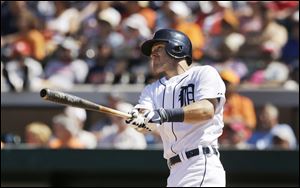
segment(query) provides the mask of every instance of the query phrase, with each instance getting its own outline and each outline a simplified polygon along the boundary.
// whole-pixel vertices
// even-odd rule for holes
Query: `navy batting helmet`
[[[189,38],[183,33],[176,30],[170,29],[162,29],[155,32],[153,39],[146,41],[142,44],[141,50],[144,55],[149,56],[151,55],[151,50],[153,45],[158,42],[167,42],[166,47],[166,53],[172,57],[178,59],[185,58],[189,66],[192,62],[192,44]]]

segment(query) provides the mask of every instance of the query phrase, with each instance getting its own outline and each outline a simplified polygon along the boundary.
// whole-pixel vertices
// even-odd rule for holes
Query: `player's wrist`
[[[157,110],[159,111],[158,112],[161,118],[161,122],[163,123],[164,122],[183,122],[184,120],[184,112],[182,108],[171,109],[167,109],[161,108]]]

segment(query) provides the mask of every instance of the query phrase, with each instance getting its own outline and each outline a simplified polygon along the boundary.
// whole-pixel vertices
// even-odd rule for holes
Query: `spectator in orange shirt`
[[[156,13],[153,9],[149,8],[149,2],[147,1],[128,1],[124,4],[128,15],[129,16],[133,14],[137,13],[145,17],[146,21],[147,21],[147,25],[149,29],[153,30],[155,26],[156,14]]]
[[[39,61],[43,61],[47,54],[46,53],[46,43],[45,38],[42,32],[41,33],[42,23],[37,16],[35,16],[29,9],[25,1],[17,1],[13,3],[12,4],[12,8],[15,15],[13,16],[16,18],[13,18],[15,22],[13,24],[17,31],[16,33],[12,33],[8,35],[3,36],[3,41],[1,41],[1,46],[3,44],[2,43],[7,44],[14,44],[20,42],[24,42],[29,44],[31,49],[30,56],[31,57]]]
[[[248,140],[256,126],[256,115],[254,106],[252,101],[248,97],[240,95],[236,90],[236,88],[240,81],[239,77],[231,70],[226,70],[219,72],[226,86],[226,102],[224,106],[224,130],[220,143],[225,145],[226,144],[230,145],[232,144],[236,146],[238,145],[240,146]],[[229,136],[227,133],[233,130],[238,135],[239,139],[236,139],[235,136]],[[240,129],[235,129],[235,127],[240,127]],[[241,132],[236,130],[244,130]]]
[[[31,56],[37,60],[42,61],[43,61],[46,56],[46,42],[45,38],[41,32],[37,27],[38,23],[38,19],[33,16],[29,15],[27,15],[26,14],[21,17],[18,18],[18,20],[17,24],[20,29],[20,37],[16,40],[19,41],[25,41],[29,43],[32,49],[32,53]]]
[[[163,21],[159,21],[159,22],[156,29],[159,29],[163,27],[165,28],[169,27],[180,31],[184,33],[191,39],[193,50],[192,54],[194,60],[200,60],[203,55],[202,48],[204,47],[204,43],[205,41],[203,32],[200,26],[197,24],[193,22],[187,21],[188,20],[190,15],[191,15],[191,10],[184,2],[180,1],[172,1],[168,2],[164,2],[164,5],[163,12],[159,13],[162,14],[156,19],[160,19],[164,21],[166,23],[159,23]]]

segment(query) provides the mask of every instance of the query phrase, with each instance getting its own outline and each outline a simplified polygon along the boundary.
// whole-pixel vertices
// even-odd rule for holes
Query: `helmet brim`
[[[141,50],[144,55],[149,56],[151,55],[151,53],[153,45],[159,42],[168,42],[167,40],[157,39],[150,39],[152,40],[148,40],[143,43],[141,47]]]

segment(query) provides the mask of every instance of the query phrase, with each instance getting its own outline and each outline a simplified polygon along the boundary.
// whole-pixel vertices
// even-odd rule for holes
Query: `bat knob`
[[[49,92],[49,89],[44,88],[44,90],[43,88],[40,92],[40,96],[43,98],[47,96]]]

